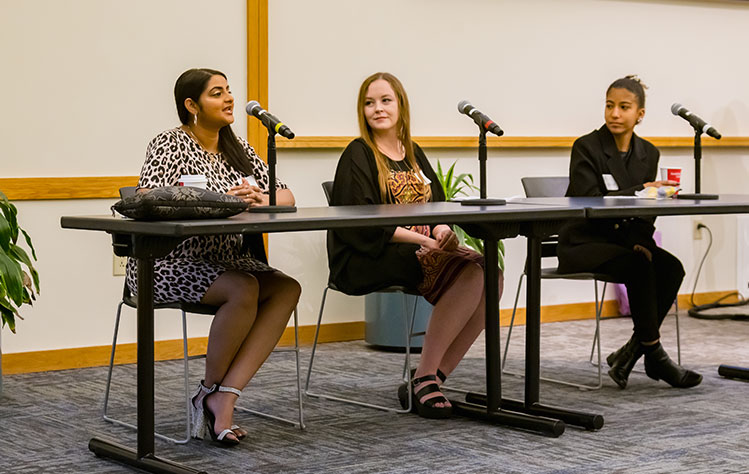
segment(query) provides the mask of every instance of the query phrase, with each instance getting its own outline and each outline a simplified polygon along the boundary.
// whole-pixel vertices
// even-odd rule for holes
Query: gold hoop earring
[[[197,112],[194,116],[194,125],[197,126],[198,117],[197,116]]]

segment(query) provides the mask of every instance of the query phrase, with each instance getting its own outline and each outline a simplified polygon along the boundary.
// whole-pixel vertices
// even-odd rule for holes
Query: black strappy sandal
[[[399,386],[398,391],[398,397],[402,408],[405,409],[408,407],[408,387],[406,383],[404,383]],[[438,368],[436,375],[440,385],[444,384],[447,376]],[[414,403],[412,405],[410,413],[417,413],[417,409]],[[413,379],[416,371],[416,368],[410,370],[410,378]]]
[[[413,388],[412,395],[412,406],[416,408],[418,415],[425,418],[436,419],[440,419],[449,418],[452,414],[452,406],[440,407],[434,406],[438,403],[448,403],[447,398],[442,395],[431,398],[423,402],[419,401],[425,396],[431,393],[440,392],[440,388],[438,384],[436,375],[427,375],[414,379],[410,382]],[[435,383],[427,384],[417,392],[414,387],[431,381]]]

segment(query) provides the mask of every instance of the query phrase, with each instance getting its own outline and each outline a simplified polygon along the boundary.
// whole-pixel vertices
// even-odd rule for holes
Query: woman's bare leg
[[[424,338],[420,363],[415,373],[415,377],[436,373],[448,350],[459,337],[469,323],[481,304],[481,297],[483,293],[483,270],[479,265],[471,264],[460,272],[452,285],[448,288],[434,307]],[[434,392],[424,396],[421,400],[422,403],[434,397],[440,396],[440,392]],[[468,328],[466,337],[476,331],[472,326]],[[426,382],[415,387],[416,392],[423,386],[434,382]],[[450,406],[438,402],[435,407]],[[466,343],[461,342],[460,348]]]
[[[439,366],[440,370],[447,376],[455,369],[485,327],[485,321],[486,317],[485,310],[485,292],[482,291],[479,304],[476,310],[464,327],[447,350]],[[498,294],[501,299],[503,291],[504,277],[501,272],[499,275]]]
[[[201,302],[220,306],[211,326],[206,361],[206,383],[209,387],[214,383],[242,390],[269,355],[278,341],[298,300],[301,290],[297,282],[279,272],[258,273],[254,276],[240,272],[226,271],[210,286]],[[216,418],[215,433],[231,426],[236,395],[228,392],[216,392],[208,397],[207,404]]]

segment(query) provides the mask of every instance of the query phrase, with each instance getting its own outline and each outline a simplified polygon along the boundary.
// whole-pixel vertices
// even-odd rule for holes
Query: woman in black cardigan
[[[578,221],[565,226],[560,233],[558,249],[559,269],[563,272],[591,271],[614,275],[626,284],[635,333],[624,346],[607,357],[610,376],[621,388],[625,388],[631,371],[638,359],[644,355],[646,374],[656,380],[662,379],[674,387],[686,388],[698,385],[703,377],[672,362],[660,343],[659,327],[675,299],[684,276],[683,266],[676,257],[657,246],[653,238],[653,220],[629,218]],[[674,186],[679,183],[656,180],[659,152],[655,146],[634,134],[634,128],[645,115],[645,95],[643,86],[636,76],[628,76],[613,82],[606,92],[605,126],[576,140],[572,148],[567,196],[633,195],[646,187]]]
[[[442,418],[451,415],[451,406],[440,390],[440,385],[458,364],[485,326],[483,256],[458,245],[456,234],[446,225],[416,225],[328,231],[328,255],[332,282],[347,294],[366,294],[391,285],[400,285],[418,290],[434,307],[426,332],[419,365],[413,374],[413,405],[420,416],[431,418]],[[411,141],[408,99],[400,81],[389,73],[376,73],[366,79],[360,88],[357,108],[361,137],[351,142],[343,153],[337,166],[331,205],[399,204],[444,201],[445,197],[438,178],[420,147]],[[403,384],[397,392],[402,406],[407,407],[407,385]],[[500,277],[500,296],[503,281]]]

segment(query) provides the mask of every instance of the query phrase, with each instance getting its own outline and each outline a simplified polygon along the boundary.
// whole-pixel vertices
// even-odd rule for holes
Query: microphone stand
[[[695,128],[694,149],[695,171],[695,193],[690,193],[684,194],[680,193],[675,196],[679,199],[708,200],[715,200],[719,199],[719,196],[715,194],[701,194],[701,162],[702,154],[701,139],[702,131]]]
[[[277,160],[276,153],[275,130],[266,126],[268,131],[267,152],[269,175],[269,206],[248,207],[248,212],[259,213],[277,213],[296,212],[296,206],[280,206],[276,204],[276,166]]]
[[[491,198],[487,198],[486,171],[487,152],[486,137],[486,131],[483,127],[479,127],[480,131],[479,138],[478,151],[480,182],[480,198],[477,198],[461,200],[461,205],[472,206],[505,205],[506,201],[503,199]]]

